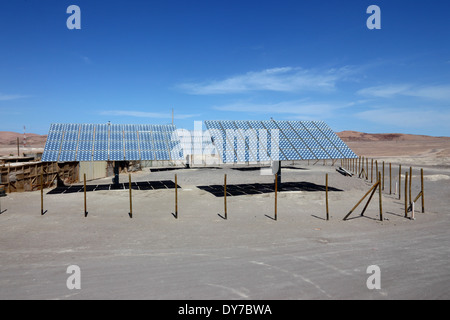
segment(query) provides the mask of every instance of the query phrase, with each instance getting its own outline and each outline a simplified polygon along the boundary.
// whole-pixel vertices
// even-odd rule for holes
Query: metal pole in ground
[[[374,160],[372,158],[371,160],[371,183],[373,183],[373,164]]]
[[[405,172],[405,197],[404,195],[405,199],[404,204],[405,218],[407,218],[407,214],[408,206],[407,201],[408,203],[408,195],[407,191],[408,187],[408,172]]]
[[[326,174],[326,219],[328,222],[329,218],[329,213],[328,196],[328,174]]]
[[[422,167],[421,172],[421,191],[422,197],[421,195],[422,209],[422,213],[426,212],[425,211],[425,207],[424,194],[424,172]]]
[[[87,204],[86,189],[86,175],[84,172],[84,212],[86,218],[87,215]]]
[[[41,215],[44,215],[44,211],[43,198],[43,173],[41,173]]]
[[[412,185],[412,167],[410,167],[409,180],[409,205],[411,205],[412,201],[412,193],[411,189]]]
[[[278,181],[278,174],[275,174],[275,209],[274,207],[275,211],[274,219],[276,222],[277,218],[277,197]]]
[[[226,220],[227,218],[227,176],[225,173],[224,178],[224,216]]]
[[[382,200],[382,189],[380,185],[378,186],[379,190],[379,203],[380,217],[380,221],[383,221],[383,217]],[[380,182],[381,178],[381,173],[379,173],[379,183],[382,183]]]
[[[375,173],[376,177],[377,180],[379,177],[378,164],[377,160],[375,160],[376,169]]]
[[[389,194],[392,194],[392,167],[390,162],[389,165]]]
[[[178,200],[177,183],[177,174],[175,174],[175,217],[178,218]]]
[[[130,211],[129,215],[131,219],[132,217],[132,195],[131,180],[131,174],[129,174],[129,195],[130,207]]]

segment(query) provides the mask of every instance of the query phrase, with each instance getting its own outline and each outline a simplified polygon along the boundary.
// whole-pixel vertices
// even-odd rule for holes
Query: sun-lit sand
[[[277,197],[277,221],[273,220],[275,205],[274,192],[255,192],[227,197],[228,220],[224,220],[224,198],[201,187],[223,184],[225,173],[229,190],[248,190],[246,185],[255,186],[273,183],[273,177],[261,175],[259,169],[251,170],[246,166],[223,166],[150,172],[148,168],[132,174],[133,182],[174,180],[176,173],[178,182],[178,219],[175,215],[175,189],[132,190],[132,218],[130,218],[129,189],[87,192],[87,215],[85,215],[83,192],[49,194],[51,189],[45,190],[44,201],[45,215],[40,214],[40,192],[12,193],[1,199],[0,232],[0,299],[300,299],[450,299],[449,231],[450,225],[450,167],[447,162],[450,151],[449,138],[420,137],[389,140],[351,139],[339,134],[357,154],[392,163],[394,173],[391,182],[386,174],[382,195],[383,221],[380,221],[378,191],[374,196],[364,215],[360,215],[366,200],[343,222],[345,216],[373,184],[364,179],[342,176],[331,164],[299,162],[285,164],[281,182],[298,187],[280,191]],[[421,213],[421,200],[415,204],[415,220],[404,217],[404,189],[400,201],[395,193],[400,162],[405,171],[413,167],[412,194],[414,198],[420,191],[420,168],[424,169],[425,195],[425,213]],[[66,285],[69,265],[78,265],[81,271],[81,290],[69,290]],[[381,290],[369,290],[366,284],[368,278],[367,267],[378,265],[381,271]],[[326,221],[325,192],[325,174],[329,175],[329,204],[330,220]],[[88,185],[111,184],[111,178],[88,181]],[[128,174],[120,174],[121,183],[128,183]]]

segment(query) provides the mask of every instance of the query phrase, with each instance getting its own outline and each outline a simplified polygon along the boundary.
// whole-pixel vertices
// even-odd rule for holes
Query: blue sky
[[[15,0],[0,2],[0,131],[22,132],[24,124],[29,132],[46,134],[51,123],[140,123],[161,124],[170,123],[172,107],[175,111],[175,123],[178,128],[194,129],[194,121],[215,120],[264,120],[272,118],[279,120],[324,120],[336,131],[352,130],[376,133],[398,132],[450,137],[450,2],[438,0],[425,1],[381,0],[266,1],[262,0],[156,1]],[[381,30],[369,30],[366,25],[368,6],[375,4],[381,8]],[[69,30],[66,25],[69,15],[66,10],[73,3],[81,8],[81,30]]]

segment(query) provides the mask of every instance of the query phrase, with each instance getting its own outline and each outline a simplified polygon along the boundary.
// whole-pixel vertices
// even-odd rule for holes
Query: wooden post
[[[8,162],[7,178],[7,189],[8,191],[6,192],[11,193],[10,178],[10,170],[11,164],[9,163]]]
[[[43,173],[41,173],[41,215],[45,214],[44,213],[43,198]]]
[[[328,195],[328,172],[326,175],[326,219],[328,222],[329,218],[329,212]]]
[[[129,195],[130,207],[130,211],[129,215],[131,219],[132,217],[132,195],[131,180],[131,174],[129,174]]]
[[[413,188],[411,188],[412,182],[412,167],[410,167],[409,180],[409,203],[411,206],[412,200],[412,196],[411,192],[412,193],[411,189]]]
[[[392,167],[390,162],[389,165],[389,194],[392,194]]]
[[[405,194],[404,192],[405,196],[404,207],[405,218],[407,218],[407,214],[408,206],[407,201],[408,203],[408,195],[407,191],[408,185],[408,172],[405,172]]]
[[[226,220],[227,218],[227,186],[226,188],[227,182],[227,176],[225,173],[224,178],[224,216]]]
[[[175,174],[175,217],[177,220],[178,216],[178,201],[177,184],[177,174]]]
[[[371,159],[371,183],[373,183],[373,159]]]
[[[349,212],[344,218],[343,220],[345,221],[366,197],[372,192],[372,194],[363,211],[361,215],[363,215],[365,210],[367,207],[369,202],[373,195],[376,190],[377,186],[378,188],[380,183],[378,180],[370,189],[358,202]]]
[[[384,192],[385,180],[385,163],[383,160],[382,165],[382,189]]]
[[[368,167],[369,167],[368,163],[368,159],[366,156],[366,180],[368,180]]]
[[[398,187],[398,194],[399,198],[398,198],[400,201],[401,197],[401,163],[399,166],[399,172]]]
[[[17,156],[20,157],[19,142],[19,137],[17,137]]]
[[[383,217],[382,200],[382,191],[380,185],[378,186],[379,190],[379,203],[380,217],[380,221],[383,221]],[[381,179],[381,173],[379,173],[379,182]],[[384,161],[383,163],[383,169],[384,167]]]
[[[379,173],[378,168],[378,163],[376,159],[375,161],[376,169],[375,173],[377,181],[379,181],[378,178],[379,178],[378,171]]]
[[[87,215],[87,204],[86,189],[86,175],[84,172],[84,212],[86,218]]]
[[[277,221],[277,191],[278,174],[275,174],[275,206],[274,210],[275,210],[274,220]]]
[[[364,158],[365,157],[361,156],[360,167],[359,171],[361,175],[361,173],[364,167]]]
[[[361,161],[361,156],[359,156],[357,160],[357,165],[356,172],[359,176],[360,173]]]
[[[423,167],[421,170],[421,191],[422,197],[421,195],[422,209],[422,213],[426,212],[425,211],[424,193],[424,180]]]
[[[375,186],[375,188],[373,188],[373,190],[366,204],[361,213],[361,216],[363,216],[372,198],[377,190],[377,188],[380,188],[380,182],[377,182]]]

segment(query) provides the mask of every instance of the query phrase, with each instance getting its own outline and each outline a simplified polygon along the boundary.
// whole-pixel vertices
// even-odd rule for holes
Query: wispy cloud
[[[106,110],[108,111],[104,111],[100,112],[101,115],[118,116],[124,116],[142,118],[152,118],[167,119],[171,119],[172,115],[171,113],[165,113],[145,112],[139,111],[119,110]],[[175,119],[184,119],[201,116],[198,114],[179,114],[175,113],[174,116]]]
[[[363,111],[354,115],[359,119],[378,124],[404,130],[405,129],[421,128],[432,129],[436,131],[448,131],[448,124],[450,121],[450,111],[444,111],[436,109],[431,109],[426,107],[413,109],[407,108],[393,108],[390,107],[386,108],[379,108]],[[408,117],[408,121],[398,121],[406,116],[406,114]]]
[[[239,102],[231,104],[213,107],[215,110],[231,112],[241,112],[258,114],[277,115],[288,115],[293,118],[299,118],[307,120],[312,119],[323,119],[331,117],[337,110],[351,106],[350,104],[344,104],[321,102],[311,102],[305,99],[300,100],[286,101],[272,104],[256,103]]]
[[[295,92],[314,91],[330,91],[334,90],[338,80],[342,80],[352,72],[352,67],[346,67],[335,69],[329,69],[324,71],[310,70],[294,67],[281,67],[279,68],[274,68],[237,75],[221,80],[215,80],[207,82],[197,83],[183,83],[178,86],[182,91],[195,95],[203,95],[226,94],[242,93],[254,91]]]
[[[86,64],[92,64],[92,61],[89,57],[85,56],[81,56],[82,61]]]
[[[24,95],[10,94],[6,94],[0,93],[0,101],[4,101],[20,99],[28,97]]]
[[[450,100],[450,85],[421,86],[414,85],[408,84],[396,84],[394,85],[389,85],[370,87],[359,90],[357,93],[361,95],[385,98],[391,98],[397,96],[407,96],[423,98],[435,100]]]

